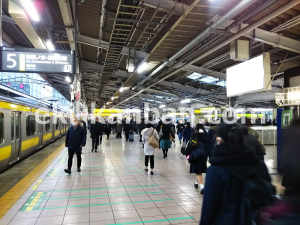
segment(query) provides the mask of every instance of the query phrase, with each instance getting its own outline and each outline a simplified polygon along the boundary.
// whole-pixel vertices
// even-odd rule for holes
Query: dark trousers
[[[77,168],[80,168],[81,166],[81,159],[82,161],[81,155],[81,151],[68,151],[69,158],[68,159],[68,170],[71,170],[72,167],[73,157],[76,152],[77,158]]]
[[[97,149],[97,148],[99,144],[99,137],[95,137],[97,138],[93,138],[92,141],[92,147],[93,149]]]
[[[150,168],[153,169],[154,169],[154,155],[145,155],[145,166],[148,167],[149,159],[150,157]]]
[[[117,132],[116,138],[123,138],[121,136],[121,132]]]
[[[125,131],[126,142],[127,140],[128,142],[129,136],[129,131]]]

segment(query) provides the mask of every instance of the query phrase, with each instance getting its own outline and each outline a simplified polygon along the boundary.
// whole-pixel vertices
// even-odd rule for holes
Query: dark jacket
[[[216,146],[213,152],[212,158],[210,160],[211,166],[207,169],[207,173],[205,185],[206,185],[203,203],[201,219],[200,225],[241,225],[239,221],[243,220],[240,210],[242,206],[241,203],[243,198],[244,182],[236,176],[232,175],[231,171],[246,179],[254,174],[269,182],[272,182],[264,162],[257,157],[252,149],[240,149],[240,151],[233,151],[226,142]]]
[[[170,139],[170,133],[174,139],[175,137],[174,132],[173,134],[171,127],[173,126],[170,124],[166,124],[162,123],[162,131],[163,135],[162,135],[161,139],[166,139],[164,140]]]
[[[178,134],[179,133],[183,133],[184,129],[184,124],[178,123],[176,127],[177,129]]]
[[[98,122],[95,122],[95,124],[91,124],[90,132],[91,134],[91,138],[96,138],[103,134],[104,129],[104,125]]]
[[[201,157],[197,162],[194,162],[190,164],[190,173],[194,173],[199,174],[206,173],[207,165],[207,160],[208,154],[210,147],[210,142],[207,133],[201,133],[197,132],[192,135],[193,138],[197,138],[197,140],[201,142],[204,146],[204,150],[206,154]],[[193,152],[190,151],[189,152],[187,147],[187,151],[186,154],[189,155]],[[191,148],[188,149],[191,150]]]
[[[68,129],[66,136],[65,144],[66,148],[67,146],[69,151],[81,151],[82,149],[82,147],[84,147],[86,143],[86,133],[82,126],[78,125],[76,129],[72,126]]]
[[[111,133],[112,126],[111,128],[112,125],[109,123],[107,121],[105,125],[104,123],[105,129],[104,127],[104,131],[106,135]]]
[[[123,128],[123,124],[122,123],[118,123],[117,126],[117,132],[120,133],[122,132]]]
[[[85,131],[87,130],[86,122],[83,120],[82,121],[82,125]]]
[[[141,122],[139,125],[139,134],[141,134],[141,131],[145,129],[146,127],[144,122]]]
[[[208,157],[211,158],[212,154],[212,152],[214,148],[216,145],[216,130],[217,126],[211,126],[208,132],[208,136],[210,140],[210,148],[208,153]]]
[[[186,142],[184,141],[188,142],[192,136],[193,134],[193,128],[187,128],[187,126],[184,130],[183,135],[183,141]]]
[[[125,123],[124,124],[123,127],[124,125],[124,130],[126,133],[130,131],[131,129],[132,131],[131,124]]]

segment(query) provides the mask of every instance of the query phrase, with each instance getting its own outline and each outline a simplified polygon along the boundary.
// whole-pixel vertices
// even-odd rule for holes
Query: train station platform
[[[39,152],[45,151],[50,148],[54,148],[51,154],[45,158],[0,198],[0,225],[29,225],[80,224],[84,225],[119,224],[197,224],[200,218],[203,196],[193,186],[195,175],[189,173],[189,165],[185,157],[181,155],[179,142],[169,152],[168,159],[163,159],[161,151],[157,150],[155,157],[155,166],[154,175],[144,172],[144,155],[142,144],[137,140],[129,143],[124,140],[112,138],[108,140],[104,140],[97,153],[91,151],[91,139],[88,138],[86,146],[83,150],[82,172],[76,172],[76,161],[73,165],[73,170],[71,176],[65,173],[68,155],[67,149],[62,144],[64,137],[60,140],[60,146],[55,142]],[[282,178],[275,173],[276,157],[276,150],[274,146],[268,147],[266,161],[275,184],[279,185]],[[11,168],[2,174],[7,173],[15,168]],[[17,165],[26,163],[25,160]]]

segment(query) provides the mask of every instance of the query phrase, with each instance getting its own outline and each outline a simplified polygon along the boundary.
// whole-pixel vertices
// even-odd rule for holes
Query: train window
[[[14,113],[12,113],[11,116],[11,141],[14,141]]]
[[[4,117],[3,113],[0,113],[0,145],[3,144],[4,140]]]
[[[46,132],[50,131],[50,117],[46,117],[45,120],[47,123],[45,125],[45,130]]]
[[[35,116],[33,115],[29,115],[28,117],[27,115],[26,122],[26,133],[27,137],[29,137],[35,135]]]
[[[56,125],[56,129],[59,129],[59,119],[58,117]]]

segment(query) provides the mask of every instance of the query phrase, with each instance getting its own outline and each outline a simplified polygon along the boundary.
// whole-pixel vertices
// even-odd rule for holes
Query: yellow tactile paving
[[[0,220],[6,213],[30,187],[38,178],[49,166],[54,160],[62,151],[65,147],[63,143],[60,147],[59,147],[50,155],[42,162],[28,174],[12,188],[5,194],[0,198]]]

